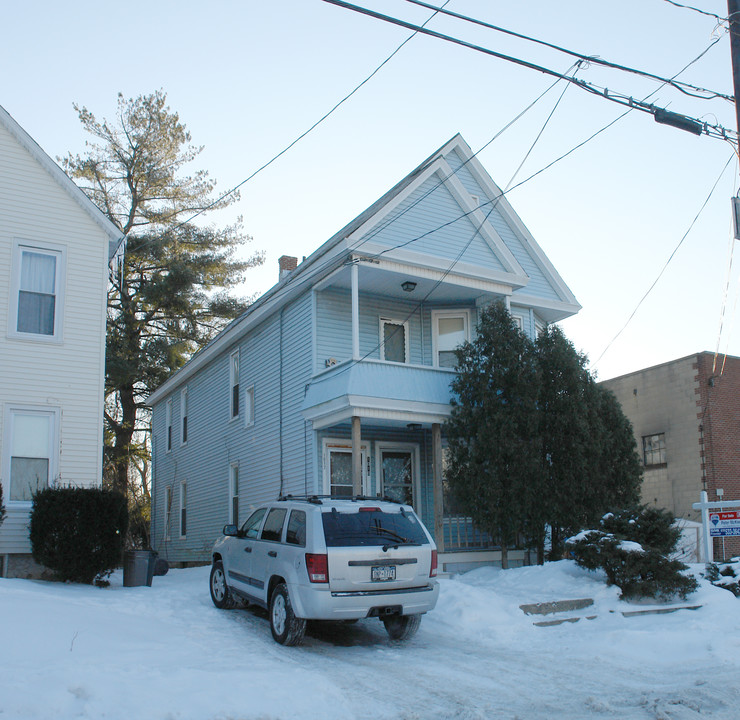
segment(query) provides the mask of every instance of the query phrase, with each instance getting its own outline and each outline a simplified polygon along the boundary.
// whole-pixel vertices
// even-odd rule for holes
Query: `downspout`
[[[282,497],[284,484],[283,469],[284,456],[283,449],[283,318],[284,308],[281,308],[279,316],[279,459],[280,485],[279,496]]]

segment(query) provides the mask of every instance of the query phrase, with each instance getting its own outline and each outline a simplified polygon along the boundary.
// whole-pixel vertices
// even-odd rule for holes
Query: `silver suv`
[[[430,535],[411,507],[386,500],[360,498],[342,499],[321,496],[287,497],[259,506],[241,527],[227,525],[213,549],[210,589],[213,602],[217,608],[229,608],[246,601],[268,609],[273,638],[283,645],[297,645],[303,639],[307,620],[355,620],[378,616],[392,640],[409,639],[418,629],[422,614],[434,608],[438,597],[436,546]]]

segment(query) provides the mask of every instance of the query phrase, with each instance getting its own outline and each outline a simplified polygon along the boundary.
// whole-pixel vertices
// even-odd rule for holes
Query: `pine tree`
[[[119,94],[116,122],[100,121],[85,107],[74,106],[86,131],[93,136],[83,156],[70,154],[61,161],[65,170],[111,221],[128,236],[123,266],[113,276],[108,298],[105,434],[106,440],[106,475],[116,489],[125,494],[135,465],[148,457],[147,445],[140,437],[149,430],[145,398],[230,320],[242,313],[247,302],[233,298],[226,293],[243,281],[245,270],[264,261],[259,252],[246,259],[237,259],[234,253],[252,239],[243,233],[241,222],[220,228],[192,223],[192,216],[228,206],[239,197],[233,194],[219,200],[214,194],[215,184],[202,169],[189,176],[182,171],[203,149],[191,145],[191,137],[178,115],[166,105],[166,93],[159,91],[130,100]]]
[[[500,542],[502,550],[502,567],[508,567],[507,549],[515,544],[526,523],[526,497],[537,478],[539,456],[536,417],[537,369],[531,342],[517,327],[505,306],[497,303],[483,310],[480,317],[477,338],[457,349],[458,373],[451,385],[454,396],[451,415],[445,426],[445,433],[448,439],[448,481],[460,505],[478,527]]]

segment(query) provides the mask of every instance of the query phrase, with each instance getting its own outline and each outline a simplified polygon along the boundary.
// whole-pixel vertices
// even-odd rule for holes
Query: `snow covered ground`
[[[740,719],[740,601],[728,592],[705,583],[688,601],[703,607],[669,614],[623,617],[622,611],[644,608],[620,602],[616,588],[607,588],[600,577],[566,562],[505,571],[487,568],[442,581],[438,608],[424,617],[418,635],[404,646],[389,641],[379,620],[363,620],[354,625],[310,625],[303,647],[285,648],[273,642],[265,614],[251,610],[218,611],[208,595],[208,567],[174,571],[155,579],[152,588],[123,588],[120,571],[108,589],[0,578],[0,720],[85,718],[139,720],[252,720],[398,718],[402,720],[600,718],[680,720],[699,718]],[[598,617],[550,628],[535,627],[519,604],[592,596],[596,604],[582,613]]]

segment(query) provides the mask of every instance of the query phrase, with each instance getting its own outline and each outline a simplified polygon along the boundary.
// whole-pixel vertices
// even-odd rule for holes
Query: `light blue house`
[[[455,346],[474,335],[479,308],[503,298],[524,331],[532,337],[546,324],[568,317],[581,307],[462,137],[458,134],[300,264],[293,258],[281,257],[280,281],[152,395],[154,471],[152,501],[152,546],[173,563],[209,562],[211,546],[226,523],[242,523],[255,503],[286,494],[385,495],[411,502],[435,536],[440,549],[440,568],[447,571],[500,559],[499,550],[445,499],[442,423],[448,415]],[[509,553],[510,563],[524,560],[522,554]]]

